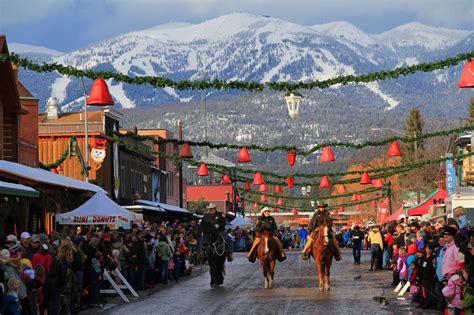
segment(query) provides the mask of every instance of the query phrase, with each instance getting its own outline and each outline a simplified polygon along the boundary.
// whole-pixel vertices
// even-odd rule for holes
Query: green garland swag
[[[273,152],[279,150],[289,152],[293,152],[301,156],[308,156],[328,146],[332,148],[337,147],[342,147],[358,149],[362,149],[368,147],[374,147],[387,145],[394,141],[400,141],[406,143],[420,142],[423,140],[435,137],[441,137],[464,132],[474,130],[474,125],[470,125],[451,129],[443,130],[422,134],[416,137],[405,137],[395,136],[379,141],[367,141],[360,144],[356,144],[348,142],[328,142],[319,144],[308,150],[300,149],[294,146],[286,146],[282,145],[270,147],[265,147],[253,144],[249,145],[242,145],[223,143],[213,143],[206,141],[202,141],[198,142],[194,141],[182,141],[175,139],[160,139],[158,140],[150,136],[143,136],[132,133],[122,134],[116,133],[120,137],[128,137],[138,141],[151,141],[156,145],[171,143],[180,145],[188,143],[190,146],[207,147],[213,149],[240,149],[245,147],[249,150],[254,150],[264,152]],[[294,176],[304,176],[295,174]]]
[[[371,188],[365,189],[357,191],[341,194],[333,195],[325,197],[319,197],[316,199],[321,200],[333,199],[338,198],[347,197],[351,196],[355,194],[365,194],[379,191],[380,190],[384,188],[379,188],[373,187]],[[243,190],[246,194],[247,193],[255,195],[260,195],[264,194],[268,197],[280,198],[284,199],[293,200],[314,200],[314,197],[296,197],[281,195],[274,194],[265,192],[261,192],[250,190],[244,190],[241,188],[239,189]]]
[[[90,171],[91,167],[87,166],[83,158],[82,153],[78,144],[75,136],[72,136],[69,141],[68,147],[65,150],[61,155],[55,162],[47,164],[43,164],[42,162],[39,162],[39,168],[49,171],[54,168],[56,168],[64,162],[66,158],[70,158],[73,156],[73,152],[75,152],[81,164],[82,168],[81,174],[86,175]]]
[[[121,73],[102,71],[80,70],[71,66],[67,66],[56,63],[49,63],[37,64],[27,59],[15,54],[0,54],[0,62],[9,62],[14,63],[26,69],[36,72],[51,72],[56,71],[63,75],[96,79],[100,77],[106,79],[113,79],[118,82],[123,82],[129,84],[143,85],[148,84],[155,87],[162,88],[169,87],[180,90],[206,90],[210,89],[223,90],[227,90],[234,89],[248,91],[262,91],[266,88],[277,91],[295,91],[299,89],[307,89],[309,90],[317,88],[322,89],[338,84],[346,85],[350,83],[366,83],[370,82],[397,78],[418,72],[430,72],[447,67],[452,67],[464,61],[474,57],[474,51],[467,53],[461,53],[456,56],[432,62],[396,68],[388,71],[384,70],[360,75],[349,75],[332,78],[327,80],[304,82],[268,82],[264,83],[243,81],[231,81],[215,79],[201,80],[192,81],[188,80],[177,81],[162,77],[154,76],[141,76],[131,77]]]
[[[474,152],[472,152],[454,157],[454,158],[445,157],[437,159],[427,160],[395,167],[392,167],[391,172],[388,172],[380,174],[373,174],[371,179],[385,178],[402,173],[408,172],[426,165],[443,162],[452,159],[461,160],[474,155]],[[130,150],[138,152],[141,152],[162,157],[175,161],[185,160],[189,164],[197,167],[203,163],[192,159],[185,159],[175,155],[170,155],[164,152],[149,150],[145,150],[139,146],[126,141],[121,140],[116,136],[113,138],[120,143],[119,144],[124,145]],[[332,181],[332,185],[339,184],[348,184],[360,182],[360,178],[349,179],[336,181]],[[207,163],[206,164],[209,168],[222,173],[222,169],[233,169],[218,165]],[[254,179],[238,175],[233,175],[234,180],[242,182],[252,182]],[[294,186],[320,185],[316,182],[301,182],[299,183],[295,183]],[[269,180],[265,181],[269,184],[280,185],[283,183]]]

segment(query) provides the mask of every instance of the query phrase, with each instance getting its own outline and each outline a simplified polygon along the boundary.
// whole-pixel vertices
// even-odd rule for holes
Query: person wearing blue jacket
[[[300,243],[300,247],[303,248],[305,247],[308,235],[308,230],[304,227],[303,226],[299,229]]]

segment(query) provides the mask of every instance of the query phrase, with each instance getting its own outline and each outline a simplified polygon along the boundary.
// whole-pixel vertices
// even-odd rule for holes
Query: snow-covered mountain
[[[168,77],[176,80],[214,78],[233,80],[272,81],[322,80],[341,75],[366,73],[383,69],[389,70],[402,65],[431,61],[462,52],[466,52],[464,41],[472,37],[472,32],[432,27],[417,23],[402,25],[382,34],[374,35],[366,34],[348,22],[338,22],[309,26],[300,25],[274,18],[243,13],[232,13],[198,24],[179,23],[167,24],[148,29],[127,33],[66,54],[44,50],[43,58],[84,69],[117,71],[133,76],[147,75]],[[432,96],[446,94],[455,88],[455,81],[461,66],[450,69],[430,74],[418,74],[395,80],[345,87],[334,87],[321,93],[334,93],[347,96],[356,93],[363,107],[378,107],[390,110],[416,105],[422,106],[426,103],[432,106]],[[171,88],[159,89],[148,86],[125,85],[117,82],[109,82],[111,93],[123,109],[167,103],[186,102],[199,100],[204,92],[178,91]],[[43,107],[49,95],[57,96],[67,111],[82,107],[80,81],[76,78],[70,78],[55,74],[37,74],[23,71],[21,77],[33,94],[40,96]],[[10,50],[35,58],[37,51],[12,44]],[[417,98],[417,104],[413,104],[412,92],[417,88]],[[452,95],[444,99],[435,98],[437,102],[445,101]],[[465,97],[465,92],[456,98]],[[239,92],[224,92],[234,94]]]

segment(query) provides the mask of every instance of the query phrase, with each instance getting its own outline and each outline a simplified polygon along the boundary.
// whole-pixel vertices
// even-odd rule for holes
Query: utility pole
[[[183,208],[183,163],[181,158],[178,162],[179,182],[179,207],[182,208]],[[183,125],[182,121],[179,121],[178,124],[178,140],[181,141],[183,140]]]

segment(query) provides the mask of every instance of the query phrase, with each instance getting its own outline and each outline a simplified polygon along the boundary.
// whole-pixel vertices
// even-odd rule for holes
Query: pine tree
[[[420,109],[414,106],[410,111],[406,119],[406,123],[405,130],[406,135],[410,137],[416,137],[421,136],[423,132],[424,122],[422,118]],[[415,142],[405,143],[404,148],[406,153],[405,158],[411,161],[419,160],[422,156],[422,152],[424,148],[424,141],[420,140]],[[417,156],[415,158],[415,151]]]

